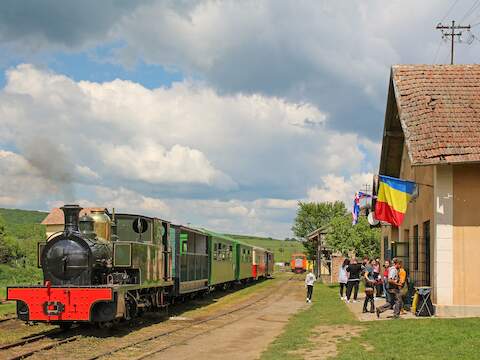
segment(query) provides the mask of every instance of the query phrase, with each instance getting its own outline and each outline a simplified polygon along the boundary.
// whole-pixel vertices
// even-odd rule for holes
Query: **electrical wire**
[[[468,10],[460,21],[460,23],[461,23],[470,16],[473,11],[477,9],[480,4],[480,0],[475,0],[470,9]]]
[[[443,38],[442,38],[439,43],[437,48],[433,62],[433,64],[437,64],[436,63],[439,53],[441,46],[444,41]]]
[[[455,6],[459,1],[460,0],[456,0],[453,4],[449,9],[442,19],[441,19],[440,23],[442,23],[447,17],[451,12]]]

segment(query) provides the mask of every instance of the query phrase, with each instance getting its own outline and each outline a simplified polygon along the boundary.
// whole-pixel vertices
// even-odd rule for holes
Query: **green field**
[[[275,262],[290,262],[292,253],[304,253],[304,247],[302,243],[298,241],[286,240],[279,240],[275,239],[258,237],[243,235],[227,235],[233,238],[246,243],[252,245],[258,246],[269,250],[274,252]]]
[[[283,333],[274,341],[262,355],[261,360],[289,358],[316,358],[320,354],[326,358],[328,353],[332,358],[341,359],[474,359],[479,358],[480,339],[479,334],[480,318],[458,319],[406,319],[362,322],[358,321],[338,297],[338,286],[315,285],[312,305],[292,317],[285,328]]]

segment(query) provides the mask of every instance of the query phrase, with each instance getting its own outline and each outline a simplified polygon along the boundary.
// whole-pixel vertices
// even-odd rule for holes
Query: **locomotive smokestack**
[[[79,205],[65,205],[61,208],[64,213],[64,220],[65,224],[64,231],[67,232],[78,232],[79,230],[79,214],[82,209]]]

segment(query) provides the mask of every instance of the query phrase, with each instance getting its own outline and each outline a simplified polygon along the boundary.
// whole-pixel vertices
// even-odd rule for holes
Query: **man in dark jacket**
[[[346,294],[347,300],[345,301],[349,304],[352,291],[354,288],[354,293],[353,302],[356,302],[358,294],[360,278],[362,272],[363,266],[357,263],[357,259],[353,258],[350,263],[346,270],[350,274],[347,283],[347,289]]]

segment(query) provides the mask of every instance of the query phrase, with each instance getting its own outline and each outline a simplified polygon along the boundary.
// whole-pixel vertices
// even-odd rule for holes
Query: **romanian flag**
[[[375,218],[378,220],[387,222],[398,227],[402,224],[407,208],[409,202],[416,189],[416,184],[413,182],[380,175],[379,178],[379,185],[375,208]]]

